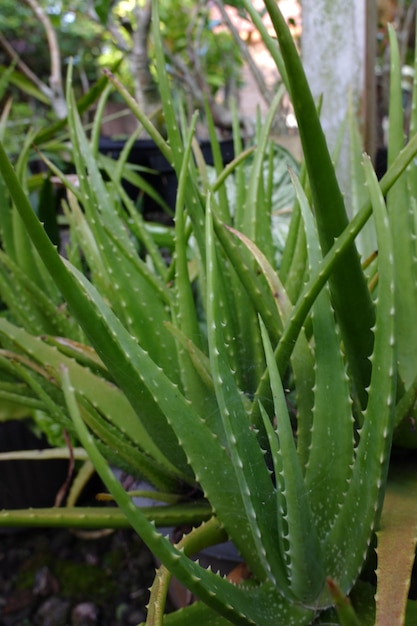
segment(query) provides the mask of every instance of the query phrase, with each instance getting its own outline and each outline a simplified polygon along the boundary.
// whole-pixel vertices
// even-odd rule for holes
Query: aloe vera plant
[[[69,127],[79,185],[73,185],[53,164],[49,166],[67,187],[66,212],[72,235],[67,259],[60,257],[33,211],[18,168],[14,169],[0,143],[0,169],[3,179],[1,287],[9,312],[0,322],[0,368],[7,378],[0,387],[1,397],[20,401],[65,428],[80,442],[120,508],[113,518],[105,509],[101,522],[90,512],[75,507],[33,512],[2,511],[0,524],[121,524],[121,517],[138,532],[162,564],[152,589],[147,624],[174,624],[301,625],[316,623],[374,624],[373,599],[358,603],[357,582],[377,528],[383,556],[384,528],[378,526],[386,487],[393,431],[413,407],[416,360],[404,341],[414,295],[414,213],[394,220],[391,203],[401,198],[401,211],[406,211],[406,186],[412,191],[416,137],[404,149],[393,142],[388,172],[379,184],[368,157],[364,157],[355,197],[360,197],[358,213],[349,221],[301,63],[276,3],[265,0],[280,44],[279,53],[248,2],[247,7],[288,82],[303,141],[306,173],[290,172],[296,198],[284,252],[278,257],[271,227],[273,210],[273,148],[268,139],[274,108],[258,131],[256,146],[244,151],[236,132],[236,158],[225,170],[217,159],[214,174],[210,176],[194,143],[195,118],[189,129],[178,124],[164,72],[164,56],[158,37],[158,1],[153,8],[158,73],[169,140],[162,138],[111,74],[107,75],[175,168],[179,182],[174,226],[166,230],[169,258],[163,257],[154,232],[134,209],[121,184],[123,161],[116,165],[98,157],[94,140],[88,141],[68,88]],[[109,468],[109,461],[150,482],[172,502],[154,515],[158,525],[176,521],[196,524],[196,528],[174,546],[149,519],[150,512],[137,507]],[[234,543],[250,574],[236,585],[188,558],[193,552],[229,538]],[[377,282],[372,293],[355,247],[355,239],[371,217],[378,245]],[[173,574],[200,600],[177,614],[163,616],[167,587]],[[17,281],[17,294],[7,293],[7,277],[11,272]],[[398,133],[399,106],[392,105],[392,132]],[[353,608],[344,598],[352,592]],[[384,571],[377,573],[387,588]],[[42,295],[42,307],[32,305]]]

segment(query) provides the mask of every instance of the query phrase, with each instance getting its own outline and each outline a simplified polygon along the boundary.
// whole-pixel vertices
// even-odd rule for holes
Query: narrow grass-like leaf
[[[43,333],[60,335],[70,338],[81,340],[82,334],[77,326],[67,313],[60,302],[52,301],[44,291],[40,289],[16,263],[7,255],[0,251],[0,293],[4,303],[6,303],[11,314],[15,320],[24,321],[23,325],[27,330],[39,334]]]

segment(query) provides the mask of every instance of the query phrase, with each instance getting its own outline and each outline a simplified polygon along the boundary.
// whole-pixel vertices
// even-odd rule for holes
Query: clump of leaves
[[[341,624],[358,623],[351,605],[345,599],[358,580],[382,512],[394,428],[413,407],[417,361],[401,337],[411,323],[416,290],[413,235],[405,192],[417,147],[415,136],[404,149],[397,141],[399,108],[394,97],[390,167],[379,184],[368,157],[363,157],[362,180],[367,185],[356,189],[363,203],[356,216],[349,221],[311,93],[287,25],[274,1],[265,2],[281,46],[278,53],[249,1],[245,4],[287,81],[302,138],[308,182],[292,173],[297,199],[279,267],[271,229],[272,189],[263,173],[274,106],[261,128],[249,171],[244,163],[248,155],[236,138],[237,158],[224,169],[215,155],[216,178],[211,182],[193,138],[197,116],[188,129],[180,131],[172,102],[158,30],[158,2],[153,3],[157,66],[169,141],[165,141],[110,73],[109,77],[175,169],[178,177],[172,263],[167,267],[148,229],[124,195],[120,182],[123,161],[107,169],[108,181],[103,181],[94,146],[87,139],[68,89],[68,110],[79,188],[57,171],[69,190],[67,211],[76,242],[82,248],[89,270],[87,276],[80,271],[77,256],[61,259],[34,214],[14,171],[0,146],[0,168],[14,203],[10,211],[37,262],[70,311],[70,320],[86,337],[89,349],[58,341],[52,344],[2,319],[0,333],[8,349],[2,364],[18,379],[24,379],[28,404],[37,396],[47,410],[72,427],[124,515],[163,564],[152,589],[148,624],[191,623],[308,626],[334,606]],[[197,510],[203,523],[175,546],[156,530],[108,468],[110,459],[186,501],[174,510],[182,520]],[[189,553],[230,538],[251,575],[237,586],[190,560]],[[378,246],[378,282],[371,294],[354,241],[371,217]],[[175,576],[202,601],[164,621],[162,609],[170,576]],[[363,623],[371,618],[372,598],[354,605]],[[224,182],[233,174],[237,199],[232,212]],[[288,383],[295,398],[295,416],[287,398]],[[393,200],[402,217],[392,217]],[[138,240],[146,253],[137,255]],[[218,147],[212,131],[214,154]]]

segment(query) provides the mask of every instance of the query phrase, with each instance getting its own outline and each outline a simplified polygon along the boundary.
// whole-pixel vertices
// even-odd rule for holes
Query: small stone
[[[145,621],[146,617],[145,612],[138,609],[139,610],[133,610],[126,618],[126,623],[130,626],[136,626],[141,623]]]
[[[67,626],[70,603],[67,601],[59,597],[52,597],[44,601],[36,613],[35,620],[35,624],[42,626]]]
[[[97,607],[93,603],[89,602],[84,602],[76,605],[73,609],[71,615],[71,626],[96,626],[98,623],[99,612]]]
[[[43,596],[45,597],[53,595],[57,595],[59,590],[59,585],[58,581],[47,566],[43,566],[37,570],[35,574],[35,578],[33,588],[33,594],[39,596]]]

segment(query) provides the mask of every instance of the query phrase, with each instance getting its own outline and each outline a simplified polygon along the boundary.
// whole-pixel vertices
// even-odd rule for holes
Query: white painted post
[[[366,38],[367,24],[367,4],[373,4],[363,0],[302,0],[302,54],[304,66],[315,98],[323,97],[321,117],[330,150],[333,151],[348,110],[350,92],[362,123],[365,109],[365,84],[368,78],[366,70],[367,48]],[[339,182],[349,205],[349,147],[347,134],[339,160],[338,172]]]

